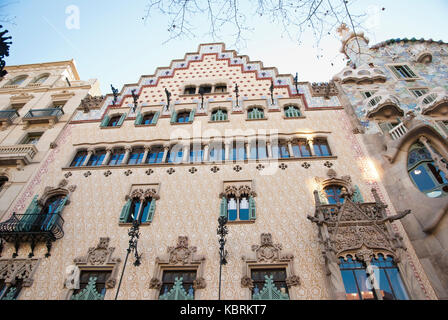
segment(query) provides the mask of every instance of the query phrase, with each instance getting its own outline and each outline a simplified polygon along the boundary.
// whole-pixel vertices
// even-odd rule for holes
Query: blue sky
[[[178,40],[162,44],[168,38],[166,17],[155,16],[145,24],[142,19],[147,0],[120,1],[116,0],[0,0],[0,4],[11,3],[3,10],[12,16],[16,16],[14,25],[10,24],[5,25],[13,39],[10,55],[6,60],[7,65],[24,64],[75,59],[81,79],[99,78],[103,95],[110,92],[110,83],[120,89],[126,83],[136,83],[141,75],[153,74],[157,67],[168,66],[171,60],[183,58],[185,53],[196,51],[200,43],[215,42],[225,42],[228,49],[238,49],[232,46],[232,38],[227,36],[222,39],[213,39],[198,32],[197,38]],[[327,81],[344,67],[345,63],[339,53],[341,45],[335,34],[320,42],[319,50],[315,48],[312,36],[306,33],[300,45],[287,37],[281,37],[281,29],[277,26],[253,19],[252,25],[255,29],[249,36],[245,45],[238,50],[240,54],[248,55],[251,59],[263,61],[265,66],[277,67],[280,73],[299,73],[300,81]],[[412,37],[448,41],[448,0],[357,0],[353,10],[366,8],[372,12],[385,7],[375,18],[367,34],[371,45],[392,38]],[[66,10],[71,4],[79,8],[80,18],[79,29],[68,29],[65,24],[68,17]]]

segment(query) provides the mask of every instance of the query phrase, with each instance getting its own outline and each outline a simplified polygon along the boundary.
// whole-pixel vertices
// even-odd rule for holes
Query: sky
[[[336,32],[323,39],[316,48],[313,36],[308,33],[304,34],[301,43],[282,35],[281,27],[261,19],[249,19],[254,30],[247,34],[247,41],[236,48],[232,37],[227,35],[220,39],[214,39],[200,31],[208,28],[200,25],[196,37],[166,42],[169,36],[167,30],[167,18],[161,15],[153,16],[145,22],[143,18],[148,0],[121,1],[117,0],[0,0],[1,13],[14,17],[13,23],[3,23],[4,27],[9,30],[13,43],[10,50],[10,55],[6,60],[7,65],[13,65],[68,60],[74,59],[79,73],[82,80],[97,78],[100,82],[102,94],[110,93],[110,85],[121,89],[124,84],[137,82],[141,75],[152,75],[158,67],[168,66],[172,60],[183,58],[186,52],[196,52],[200,43],[219,42],[226,42],[226,49],[236,49],[239,54],[248,56],[253,61],[262,61],[265,67],[276,67],[280,73],[299,74],[299,81],[320,82],[328,81],[346,65],[340,52],[341,43]],[[448,41],[448,0],[359,0],[353,4],[353,11],[366,11],[367,34],[371,45],[393,38],[421,38]],[[74,24],[73,12],[79,12],[79,24]]]

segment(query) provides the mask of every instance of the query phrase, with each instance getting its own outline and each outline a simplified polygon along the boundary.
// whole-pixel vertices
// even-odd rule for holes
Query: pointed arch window
[[[229,222],[234,221],[254,221],[256,217],[255,192],[250,191],[250,187],[244,186],[239,188],[233,187],[227,187],[225,193],[221,195],[221,200],[220,215],[227,217]]]
[[[79,285],[79,289],[75,289],[71,298],[71,300],[104,300],[106,292],[106,284],[111,274],[111,271],[82,271],[80,276]]]
[[[252,299],[256,300],[260,299],[261,300],[269,299],[270,300],[289,300],[288,287],[286,281],[287,276],[286,269],[282,268],[278,268],[274,269],[251,269],[251,278],[253,282],[253,286]]]
[[[441,170],[440,166],[444,166],[448,168],[446,160],[441,157],[435,149],[429,144],[430,150],[421,143],[417,142],[411,146],[408,157],[407,164],[408,172],[414,184],[418,189],[429,197],[434,198],[444,196],[448,194],[448,179],[444,170]],[[434,161],[434,156],[440,159],[438,162]]]
[[[164,270],[162,278],[162,284],[159,295],[159,300],[194,300],[194,282],[196,279],[196,270]]]

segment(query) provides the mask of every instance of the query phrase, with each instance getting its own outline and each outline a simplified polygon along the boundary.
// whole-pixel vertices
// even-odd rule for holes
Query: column
[[[440,171],[441,170],[448,178],[448,169],[446,165],[442,162],[442,158],[436,153],[435,153],[426,137],[423,136],[419,138],[419,142],[421,142],[429,152],[434,161],[437,165]]]
[[[90,159],[92,155],[93,153],[94,155],[94,149],[92,148],[90,148],[86,151],[88,151],[87,157],[86,158],[82,165],[82,166],[86,166]]]
[[[266,141],[267,153],[268,153],[267,155],[269,159],[272,159],[273,158],[272,153],[271,143],[270,141]]]
[[[183,147],[183,156],[182,161],[183,163],[187,163],[189,159],[190,144],[189,146],[189,144],[185,144]]]
[[[245,143],[247,158],[250,159],[251,159],[251,142],[249,139],[246,144]]]
[[[144,155],[142,160],[142,164],[146,163],[147,158],[150,150],[150,146],[145,145],[144,148],[145,152],[144,150]]]
[[[125,155],[122,163],[120,164],[127,164],[128,160],[129,160],[130,154],[132,150],[132,147],[128,146],[126,146],[125,149],[126,153],[125,151]]]
[[[204,149],[203,162],[208,162],[209,160],[209,147],[210,149],[209,143],[208,143],[204,145]]]
[[[293,139],[289,139],[287,142],[288,148],[289,153],[291,158],[295,157],[292,145]]]
[[[167,156],[170,149],[170,145],[169,144],[165,144],[163,147],[164,149],[164,154],[162,159],[162,163],[165,163],[167,160]]]
[[[313,138],[307,138],[307,142],[309,146],[310,150],[311,156],[315,156],[315,154],[313,144]]]
[[[229,160],[230,158],[230,147],[232,142],[230,141],[226,141],[224,142],[225,144],[225,160]]]
[[[110,159],[112,152],[112,147],[108,146],[110,147],[106,147],[106,154],[102,164],[103,166],[108,165],[108,163]]]

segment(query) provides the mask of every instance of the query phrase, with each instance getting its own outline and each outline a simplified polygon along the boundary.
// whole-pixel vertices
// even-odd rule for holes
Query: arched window
[[[102,165],[103,162],[106,155],[106,151],[104,150],[96,150],[95,153],[93,153],[89,159],[87,166],[98,166]]]
[[[315,139],[313,142],[314,154],[316,156],[331,156],[331,152],[326,139],[320,138],[319,139]]]
[[[147,158],[146,163],[151,163],[149,164],[156,163],[161,163],[163,159],[164,153],[164,148],[161,146],[155,146],[151,147]]]
[[[300,117],[301,115],[300,109],[298,107],[294,106],[286,106],[284,109],[285,113],[285,117],[288,118]]]
[[[4,176],[0,176],[0,192],[1,192],[4,186],[8,181],[9,180],[8,178]]]
[[[309,146],[309,145],[305,139],[301,139],[292,143],[292,146],[294,157],[311,157],[311,150]]]
[[[248,119],[264,119],[264,112],[262,108],[260,107],[253,107],[248,109]]]
[[[49,77],[49,74],[44,74],[39,76],[31,83],[36,84],[41,84],[45,82]]]
[[[189,156],[190,163],[200,163],[203,161],[204,153],[204,147],[201,145],[194,144],[190,145],[190,158]]]
[[[371,276],[378,287],[374,290],[368,277],[366,270],[366,264],[348,255],[346,260],[341,257],[339,265],[345,288],[347,300],[372,300],[376,299],[389,300],[408,300],[409,297],[396,264],[391,256],[384,257],[382,254],[378,254],[378,258],[372,258],[370,262],[373,272]]]
[[[222,142],[213,142],[215,143],[211,143],[209,149],[209,160],[212,161],[224,161],[225,159],[225,149]]]
[[[235,140],[237,141],[233,141],[230,150],[230,160],[237,161],[245,160],[249,158],[248,157],[246,150],[244,141],[240,140]]]
[[[172,146],[168,152],[166,160],[167,163],[178,163],[182,162],[183,156],[183,147],[181,144],[177,144]]]
[[[186,86],[184,90],[184,94],[187,95],[194,95],[196,92],[196,87],[194,86]]]
[[[211,121],[223,121],[228,120],[227,111],[222,109],[217,109],[212,112]]]
[[[342,203],[344,202],[344,198],[341,196],[342,190],[343,187],[339,185],[331,185],[324,188],[325,194],[328,201],[328,204],[333,204]]]
[[[145,151],[143,147],[139,147],[137,148],[133,148],[131,153],[130,154],[128,162],[128,164],[132,165],[135,164],[139,164],[142,162],[144,155]]]
[[[82,166],[84,162],[86,159],[88,152],[84,150],[82,151],[78,151],[75,156],[71,164],[70,163],[70,167],[78,167]]]
[[[407,164],[408,172],[413,182],[421,192],[425,193],[429,197],[434,198],[444,196],[448,193],[448,180],[445,174],[435,162],[430,152],[422,143],[418,142],[411,146],[408,157]],[[440,157],[443,164],[447,165],[446,160]],[[438,155],[437,150],[432,149],[431,151]]]
[[[277,159],[282,158],[288,158],[290,157],[288,145],[286,141],[282,140],[280,140],[277,145],[273,144],[272,147],[273,158]]]
[[[122,162],[124,158],[125,154],[125,150],[123,149],[116,149],[112,151],[109,162],[109,165],[120,165]]]
[[[21,75],[23,76],[19,76],[11,80],[7,83],[7,85],[11,85],[18,86],[22,84],[28,77],[27,75]]]
[[[250,155],[251,159],[266,159],[268,155],[266,141],[262,140],[255,140],[257,141],[252,141],[250,144]]]

